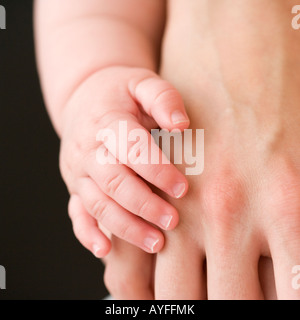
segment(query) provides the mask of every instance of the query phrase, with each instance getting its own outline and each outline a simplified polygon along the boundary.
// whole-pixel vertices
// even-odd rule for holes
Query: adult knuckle
[[[267,193],[266,197],[268,206],[271,210],[273,218],[280,223],[284,220],[286,225],[289,225],[289,222],[294,224],[299,220],[300,204],[300,174],[291,166],[285,166],[285,168],[280,170],[279,174],[274,176],[274,183],[271,183],[271,186]]]
[[[220,225],[222,226],[227,225],[231,226],[241,222],[242,217],[241,212],[245,204],[245,198],[242,184],[238,178],[234,177],[228,173],[224,173],[215,177],[209,181],[203,191],[203,200],[206,211],[208,219],[212,221],[214,225]]]

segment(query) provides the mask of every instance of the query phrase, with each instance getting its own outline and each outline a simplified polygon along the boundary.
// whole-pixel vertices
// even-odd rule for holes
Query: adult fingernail
[[[177,110],[178,111],[174,111],[171,116],[172,123],[175,125],[183,123],[190,121],[189,120],[186,115],[182,112]]]
[[[144,243],[145,247],[153,253],[155,252],[155,248],[157,245],[159,241],[159,239],[150,237],[148,237],[144,239]]]
[[[174,197],[178,199],[179,198],[183,195],[186,189],[185,183],[178,183],[174,185],[173,189],[173,193]]]

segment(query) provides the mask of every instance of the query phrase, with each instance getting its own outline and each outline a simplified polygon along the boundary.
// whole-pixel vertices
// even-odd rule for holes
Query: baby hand
[[[185,111],[183,102],[177,90],[150,70],[125,67],[111,67],[98,72],[90,76],[76,91],[70,99],[64,110],[62,117],[61,147],[60,154],[60,167],[63,178],[71,195],[69,211],[76,235],[80,242],[98,257],[104,257],[110,249],[110,240],[96,227],[98,222],[114,235],[150,253],[158,252],[163,246],[164,241],[163,234],[154,225],[166,230],[172,230],[178,223],[178,214],[176,209],[153,192],[147,182],[174,198],[180,198],[187,192],[187,181],[183,174],[171,164],[144,164],[127,161],[114,151],[118,150],[121,142],[118,138],[118,128],[121,121],[126,122],[128,132],[137,129],[142,130],[147,138],[127,143],[127,158],[136,151],[137,143],[139,151],[150,147],[151,136],[149,130],[157,126],[171,130],[176,128],[182,130],[189,126],[189,121]],[[112,130],[117,138],[115,148],[109,144],[99,142],[96,138],[99,130]],[[109,156],[119,160],[114,163],[99,164],[97,156],[99,149],[105,147]],[[79,196],[84,208],[76,208],[74,201],[74,195]],[[151,152],[162,154],[158,146],[151,144]]]
[[[101,242],[104,232],[111,240],[112,247],[109,253],[102,260],[105,266],[104,281],[105,285],[113,299],[122,300],[154,300],[154,277],[154,262],[155,256],[144,251],[112,235],[99,224],[89,214],[83,206],[81,200],[77,195],[72,195],[69,204],[69,210],[70,216],[74,224],[74,231],[79,240],[89,249],[91,240],[99,238]],[[101,229],[103,233],[99,230]]]

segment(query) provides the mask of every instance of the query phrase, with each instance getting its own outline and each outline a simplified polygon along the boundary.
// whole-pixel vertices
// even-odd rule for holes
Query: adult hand
[[[282,7],[272,2],[272,10],[268,11],[268,20],[260,19],[263,11],[258,2],[226,7],[224,1],[212,6],[205,25],[199,25],[202,45],[196,46],[189,59],[198,62],[196,71],[188,74],[184,68],[178,68],[175,79],[172,74],[172,62],[162,60],[162,76],[176,86],[183,96],[192,124],[191,129],[205,129],[205,167],[203,175],[189,177],[189,193],[181,200],[168,199],[180,212],[180,223],[174,231],[166,234],[165,249],[157,255],[155,279],[155,299],[264,299],[277,295],[278,299],[300,299],[300,291],[293,286],[293,267],[300,264],[300,76],[299,54],[300,46],[300,34],[291,28],[290,10],[285,14]],[[272,265],[274,266],[275,290]],[[232,26],[239,26],[234,32]],[[185,165],[178,165],[183,171]]]

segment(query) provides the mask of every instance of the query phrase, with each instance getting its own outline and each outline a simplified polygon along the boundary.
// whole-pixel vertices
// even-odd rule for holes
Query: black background
[[[107,293],[103,283],[103,267],[101,262],[80,245],[73,234],[71,223],[67,213],[68,194],[59,172],[58,163],[59,141],[52,127],[44,106],[36,70],[32,29],[32,0],[0,0],[0,4],[6,8],[7,30],[0,30],[0,60],[1,156],[0,262],[6,269],[6,290],[0,290],[0,299],[14,300],[19,299],[102,299]]]

